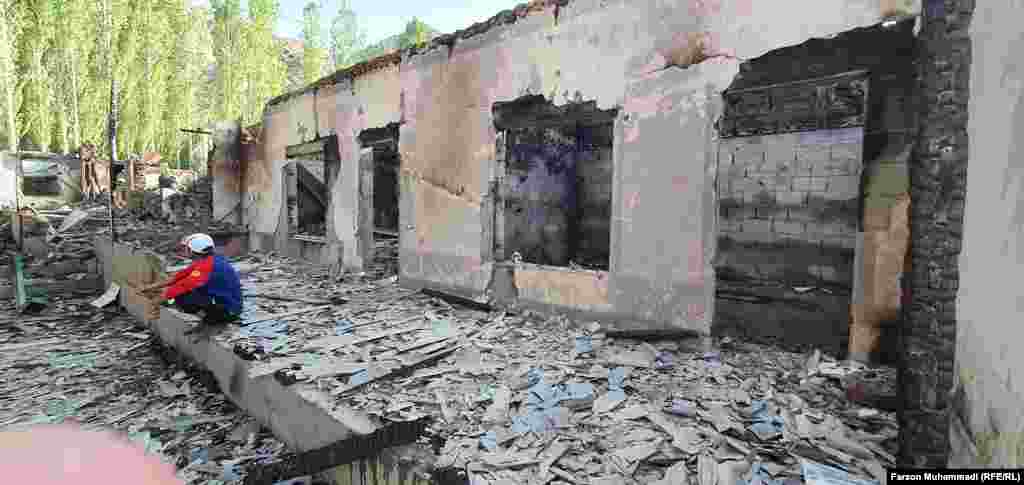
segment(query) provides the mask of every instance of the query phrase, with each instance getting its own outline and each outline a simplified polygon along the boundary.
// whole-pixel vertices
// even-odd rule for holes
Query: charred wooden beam
[[[393,423],[377,430],[369,435],[357,436],[311,451],[289,455],[280,461],[249,471],[244,481],[244,485],[269,485],[292,478],[316,474],[334,467],[377,456],[389,448],[416,443],[427,431],[431,422],[431,418],[422,418],[414,421]]]
[[[487,312],[491,312],[494,308],[489,304],[480,302],[467,298],[423,287],[422,292],[429,296],[438,298],[453,304],[456,304],[477,310]]]

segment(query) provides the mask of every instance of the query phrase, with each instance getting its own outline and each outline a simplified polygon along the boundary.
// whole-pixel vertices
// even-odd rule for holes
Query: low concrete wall
[[[211,373],[227,398],[269,429],[292,449],[300,452],[316,449],[346,439],[354,433],[367,434],[374,431],[375,425],[365,416],[343,408],[327,411],[328,396],[309,384],[283,385],[272,376],[249,377],[252,363],[236,355],[231,347],[212,336],[185,335],[191,324],[178,312],[160,307],[142,297],[135,289],[164,277],[163,260],[153,253],[121,244],[111,245],[109,238],[98,237],[95,242],[96,251],[105,284],[116,282],[121,286],[119,303],[143,325],[151,329],[163,342]],[[417,485],[431,483],[415,476],[411,464],[399,460],[397,451],[387,450],[374,458],[336,467],[320,473],[322,477],[334,483],[360,485],[378,484],[397,485]]]

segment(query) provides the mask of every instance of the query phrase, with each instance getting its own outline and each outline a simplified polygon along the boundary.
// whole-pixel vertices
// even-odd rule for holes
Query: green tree
[[[430,40],[431,28],[415,17],[406,24],[405,31],[401,34],[399,42],[399,49],[405,49],[414,46],[422,45]]]
[[[217,69],[217,86],[216,97],[218,105],[214,113],[218,120],[231,120],[238,119],[241,114],[241,107],[239,89],[243,67],[243,34],[241,20],[241,9],[240,0],[210,0],[214,15],[213,46]]]
[[[268,99],[283,92],[287,78],[287,68],[280,56],[284,45],[273,36],[273,29],[279,15],[279,3],[275,0],[249,0],[249,24],[247,30],[247,51],[246,58],[250,60],[247,81],[246,98],[243,104],[242,122],[246,125],[258,122],[262,119],[264,105]]]
[[[190,23],[186,4],[181,0],[166,0],[165,12],[168,32],[167,42],[169,49],[167,55],[165,75],[166,90],[161,95],[165,97],[156,136],[156,148],[165,160],[178,160],[185,137],[181,130],[188,123],[191,106],[195,101],[194,74],[192,66],[194,46],[189,44]]]
[[[358,53],[365,47],[366,33],[360,28],[356,14],[351,8],[349,0],[341,0],[339,8],[332,22],[331,31],[331,54],[332,68],[336,70],[345,68],[357,62]]]
[[[18,147],[17,106],[17,86],[16,61],[17,53],[15,47],[18,43],[19,25],[18,18],[19,10],[15,8],[15,0],[0,0],[0,97],[0,105],[3,109],[4,119],[3,123],[6,140],[0,141],[0,148],[5,144],[9,151],[16,151]]]
[[[318,80],[323,74],[326,54],[323,45],[320,20],[320,4],[316,1],[311,1],[303,8],[303,38],[304,42],[303,57],[303,65],[304,79],[307,84]]]
[[[20,93],[20,103],[17,122],[20,129],[19,135],[26,137],[32,149],[49,150],[52,138],[52,88],[47,55],[50,51],[53,38],[53,16],[48,0],[25,0],[20,2],[23,27],[22,35],[18,36],[18,60],[16,68],[18,73]]]

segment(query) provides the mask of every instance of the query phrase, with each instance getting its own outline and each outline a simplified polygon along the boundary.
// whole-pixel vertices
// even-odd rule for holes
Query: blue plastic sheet
[[[335,330],[335,335],[339,336],[351,334],[353,333],[353,323],[349,320],[344,318],[336,323]]]
[[[512,417],[512,431],[518,434],[532,431],[539,433],[555,429],[558,423],[558,417],[561,407],[541,410],[532,410],[523,415]]]
[[[784,480],[778,479],[774,479],[760,462],[752,464],[749,480],[739,480],[739,485],[782,485]]]
[[[662,351],[656,355],[655,360],[655,368],[660,370],[672,368],[674,364],[674,358],[672,354],[668,352]]]
[[[686,400],[678,399],[674,399],[668,411],[671,414],[687,417],[694,417],[697,415],[696,406],[693,402]]]
[[[593,351],[592,337],[588,335],[578,336],[575,339],[575,350],[577,354],[589,353]]]
[[[536,385],[542,381],[544,376],[542,370],[537,368],[532,368],[527,372],[527,377],[528,387],[532,387]]]
[[[238,472],[237,465],[234,463],[222,463],[222,478],[225,482],[229,482],[236,481],[240,480],[241,478]]]
[[[573,382],[566,384],[563,390],[563,400],[585,400],[593,398],[595,394],[595,390],[592,384],[586,383]]]
[[[869,480],[857,478],[840,469],[830,466],[820,464],[805,460],[801,460],[801,466],[804,482],[808,485],[879,485],[878,480]]]
[[[495,450],[497,447],[497,436],[494,431],[490,431],[480,436],[480,445],[485,449],[491,451]]]
[[[360,385],[368,382],[369,378],[368,373],[366,369],[361,369],[350,376],[348,384],[350,386]]]
[[[548,409],[557,405],[560,399],[559,393],[556,387],[547,385],[542,381],[529,389],[527,404],[528,409]]]
[[[609,370],[609,390],[608,394],[609,398],[615,401],[623,400],[627,397],[624,390],[624,383],[626,371],[626,367],[617,367]]]
[[[208,461],[209,457],[209,449],[197,449],[199,448],[190,450],[190,463],[204,464]]]
[[[768,414],[768,407],[766,402],[762,400],[756,400],[751,403],[751,416],[754,422],[749,429],[760,438],[766,439],[782,433],[784,428],[785,422],[781,416]]]

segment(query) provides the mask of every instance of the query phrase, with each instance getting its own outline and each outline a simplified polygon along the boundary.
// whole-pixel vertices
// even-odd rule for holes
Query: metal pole
[[[110,152],[110,163],[108,169],[109,186],[108,189],[108,213],[111,237],[112,243],[116,241],[115,222],[113,209],[114,201],[115,174],[114,169],[117,153],[117,97],[116,80],[114,76],[113,70],[111,70],[110,105],[110,111],[108,119],[108,123]]]

